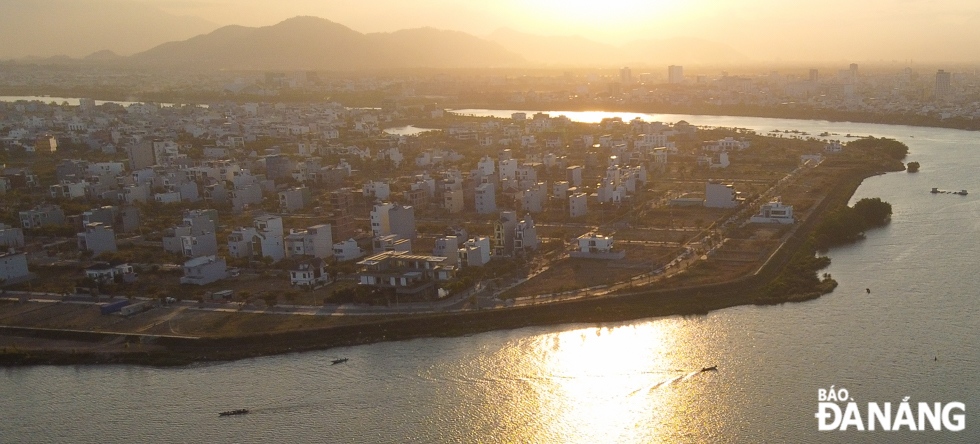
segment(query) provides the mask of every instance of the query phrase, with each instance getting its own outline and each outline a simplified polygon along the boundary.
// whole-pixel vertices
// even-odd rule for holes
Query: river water
[[[0,371],[0,443],[252,442],[435,443],[443,442],[576,443],[727,442],[980,442],[980,338],[977,333],[980,243],[980,134],[965,131],[885,125],[712,116],[641,115],[648,120],[673,121],[683,119],[696,125],[735,126],[763,131],[791,128],[815,134],[830,132],[894,137],[907,143],[922,168],[918,174],[892,173],[867,179],[853,198],[878,197],[894,204],[892,224],[867,233],[867,240],[829,251],[833,263],[827,270],[841,284],[833,293],[809,302],[767,307],[737,307],[695,317],[670,317],[618,323],[535,327],[450,338],[420,339],[173,369],[114,366],[9,368]],[[965,404],[965,430],[892,431],[817,431],[818,389],[846,388],[866,424],[867,402],[900,404],[906,396],[914,407],[919,402]],[[931,188],[976,190],[967,196],[929,194]],[[219,418],[217,411],[251,407],[249,415]],[[329,365],[335,357],[348,357],[347,364]],[[710,364],[718,366],[718,372],[697,372]]]

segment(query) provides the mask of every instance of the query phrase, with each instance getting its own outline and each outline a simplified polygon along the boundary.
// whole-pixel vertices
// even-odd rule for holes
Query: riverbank
[[[155,366],[174,366],[206,361],[226,361],[266,355],[289,353],[426,337],[458,336],[538,325],[614,322],[653,317],[698,315],[738,305],[766,305],[809,300],[820,296],[820,291],[776,296],[764,295],[764,288],[784,271],[794,255],[808,247],[806,241],[823,215],[846,204],[865,178],[900,168],[894,163],[871,164],[854,162],[842,170],[840,179],[814,212],[755,274],[724,283],[662,290],[638,289],[607,296],[504,309],[397,317],[325,327],[227,337],[203,337],[197,338],[136,334],[62,331],[7,327],[0,331],[0,366],[34,365],[131,364]],[[71,346],[73,340],[106,346],[82,349]],[[15,346],[8,345],[22,338]]]
[[[571,112],[585,112],[600,109],[606,112],[701,115],[813,120],[912,126],[980,131],[980,120],[964,116],[943,117],[936,115],[925,115],[910,113],[875,113],[814,108],[796,103],[788,103],[775,106],[747,105],[718,105],[708,104],[686,105],[636,103],[550,103],[535,104],[507,102],[466,101],[442,103],[448,109],[488,109],[536,112],[546,109],[558,109]],[[205,105],[226,101],[243,103],[263,100],[258,96],[229,96],[223,93],[203,94],[187,97],[178,94],[152,93],[135,94],[124,90],[106,89],[46,88],[41,91],[31,87],[0,87],[0,95],[29,97],[34,96],[43,97],[46,102],[64,100],[77,101],[77,97],[89,97],[101,102],[111,102],[125,104],[145,102],[168,104],[182,104]],[[331,96],[316,93],[277,96],[278,101],[289,103],[308,103],[342,99],[341,101],[356,107],[379,107],[384,94]]]
[[[778,106],[732,105],[693,105],[689,106],[677,105],[627,104],[620,103],[600,104],[550,103],[537,106],[525,103],[501,103],[473,102],[451,104],[452,109],[467,109],[510,110],[526,112],[538,112],[544,109],[558,109],[569,112],[587,112],[601,109],[605,112],[718,116],[771,118],[779,119],[818,120],[837,122],[866,123],[980,131],[980,120],[963,117],[954,117],[944,118],[929,115],[889,113],[872,113],[856,111],[844,111],[825,109],[818,109],[792,104]]]

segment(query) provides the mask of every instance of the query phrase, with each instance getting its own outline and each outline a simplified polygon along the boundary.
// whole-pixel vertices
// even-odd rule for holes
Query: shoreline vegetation
[[[828,246],[860,239],[864,230],[887,223],[892,207],[879,199],[864,199],[850,208],[846,204],[865,178],[888,172],[904,170],[905,151],[887,147],[893,145],[889,139],[877,139],[858,146],[869,151],[860,159],[839,164],[839,179],[814,210],[772,256],[754,273],[726,282],[667,289],[634,288],[620,290],[611,296],[595,297],[528,306],[454,313],[383,317],[360,320],[331,326],[223,337],[182,337],[0,326],[0,366],[106,364],[130,364],[156,366],[177,366],[210,361],[228,361],[253,357],[429,337],[454,337],[490,331],[561,324],[617,322],[667,316],[700,316],[715,310],[744,305],[772,305],[810,300],[833,291],[836,283],[829,274],[818,275],[819,270],[829,265],[830,259],[815,254]],[[72,348],[71,344],[113,344],[103,351]],[[845,226],[846,231],[835,232]]]

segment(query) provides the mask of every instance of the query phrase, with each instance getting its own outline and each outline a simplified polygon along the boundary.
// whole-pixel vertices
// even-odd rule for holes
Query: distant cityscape
[[[226,100],[238,102],[304,102],[339,101],[348,106],[381,107],[385,101],[411,105],[532,109],[587,109],[753,115],[824,118],[973,128],[980,113],[980,78],[976,69],[954,70],[939,68],[890,68],[875,66],[865,71],[855,63],[835,69],[812,69],[767,70],[758,74],[694,71],[673,64],[662,71],[625,67],[615,70],[583,69],[521,72],[506,70],[459,70],[375,74],[307,71],[259,72],[190,71],[82,66],[63,69],[47,65],[8,63],[0,64],[0,92],[9,95],[49,94],[122,101],[172,102],[205,104]]]

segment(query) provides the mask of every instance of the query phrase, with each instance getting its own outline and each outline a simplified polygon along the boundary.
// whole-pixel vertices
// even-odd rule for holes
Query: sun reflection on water
[[[683,320],[658,322],[612,327],[589,327],[529,338],[526,343],[503,351],[505,360],[512,365],[513,376],[526,382],[517,390],[528,390],[510,399],[523,404],[512,407],[523,411],[524,426],[510,429],[518,435],[505,438],[504,442],[664,442],[688,435],[689,427],[700,427],[688,421],[690,412],[696,409],[698,390],[692,390],[692,386],[708,382],[713,373],[689,366],[698,359],[694,329]]]

